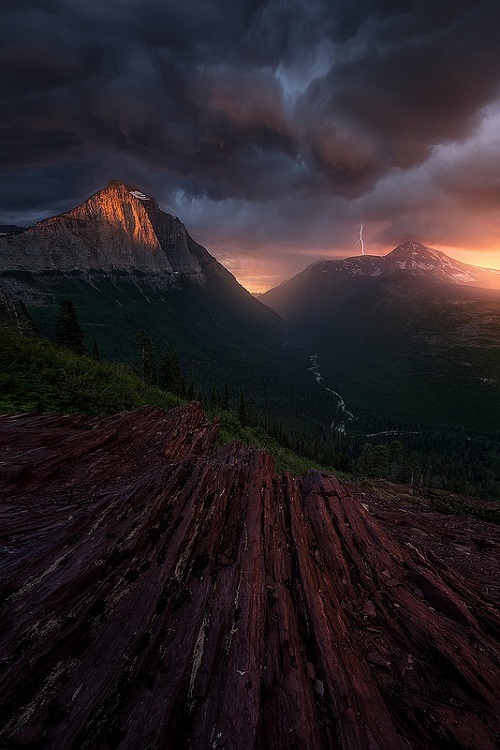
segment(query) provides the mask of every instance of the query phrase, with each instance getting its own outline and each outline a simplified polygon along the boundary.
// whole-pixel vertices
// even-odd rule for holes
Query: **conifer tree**
[[[162,356],[159,373],[159,383],[160,387],[182,397],[184,391],[184,380],[182,370],[176,353],[168,347],[164,348]]]
[[[100,356],[96,340],[94,338],[94,342],[92,352],[92,359],[98,362],[100,361]]]
[[[371,476],[374,468],[374,454],[373,447],[370,443],[366,443],[363,447],[359,457],[357,461],[357,469],[362,475],[367,476]]]
[[[139,347],[139,374],[146,383],[153,383],[156,378],[156,363],[153,342],[144,329],[139,329],[136,340]]]
[[[41,334],[31,314],[27,308],[24,302],[20,301],[20,302],[14,304],[19,304],[21,315],[24,321],[23,330],[22,335],[37,337],[41,337]]]
[[[62,300],[59,306],[59,312],[55,324],[55,341],[58,346],[63,347],[79,355],[85,354],[86,350],[83,341],[83,333],[79,323],[75,307],[70,300]]]
[[[399,480],[403,466],[404,452],[403,444],[399,441],[392,441],[389,445],[390,479],[393,481]]]

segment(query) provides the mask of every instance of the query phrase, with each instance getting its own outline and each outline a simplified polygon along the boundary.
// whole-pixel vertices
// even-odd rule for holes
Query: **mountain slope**
[[[24,415],[0,419],[1,474],[8,491],[0,500],[4,531],[0,556],[2,599],[0,744],[4,747],[117,748],[254,750],[260,748],[427,750],[432,747],[496,749],[499,727],[498,593],[494,578],[500,539],[497,528],[489,523],[391,507],[316,470],[302,477],[276,476],[269,455],[236,443],[217,447],[217,426],[208,423],[197,403],[167,413],[153,406],[105,418]]]
[[[219,384],[234,369],[234,379],[240,376],[246,381],[259,378],[262,362],[272,363],[279,354],[285,328],[279,317],[249,294],[223,266],[192,238],[179,220],[162,211],[154,199],[133,187],[115,181],[76,208],[62,215],[45,220],[20,234],[0,238],[0,290],[27,303],[44,333],[50,335],[58,303],[63,298],[70,298],[75,304],[89,346],[96,340],[101,354],[108,358],[133,360],[136,350],[135,339],[138,328],[145,328],[159,348],[167,344],[176,348],[186,367],[193,368],[200,382]]]
[[[382,258],[362,256],[341,261],[326,261],[315,264],[294,278],[260,297],[297,328],[308,343],[311,354],[316,352],[325,383],[340,392],[359,421],[363,413],[386,415],[389,429],[404,421],[422,421],[439,428],[462,427],[496,432],[500,423],[500,291],[479,287],[487,282],[493,284],[494,274],[455,262],[442,253],[411,243],[406,243]]]

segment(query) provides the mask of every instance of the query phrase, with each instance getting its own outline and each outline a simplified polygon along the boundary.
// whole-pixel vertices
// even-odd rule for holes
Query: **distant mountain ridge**
[[[443,252],[409,240],[398,246],[384,256],[362,255],[336,260],[323,260],[310,265],[297,275],[259,296],[260,300],[286,318],[291,314],[291,309],[298,303],[294,296],[305,284],[318,286],[322,288],[329,287],[331,291],[341,295],[357,294],[361,289],[392,277],[396,281],[411,282],[411,277],[435,284],[500,290],[500,271],[481,268],[455,260]]]
[[[16,225],[4,224],[0,224],[0,236],[4,236],[19,233],[25,231],[25,229]]]
[[[425,276],[439,283],[469,285],[484,288],[500,289],[500,271],[482,268],[469,264],[464,263],[452,258],[441,251],[412,241],[407,241],[393,250],[384,257],[385,265],[390,269],[407,271],[415,275]]]
[[[193,240],[180,220],[162,210],[155,199],[133,186],[115,180],[76,207],[62,214],[43,220],[21,232],[0,237],[0,290],[36,305],[50,304],[58,296],[62,281],[92,285],[101,281],[129,282],[142,289],[179,290],[188,283],[202,288],[211,282],[238,296],[257,318],[278,321],[276,317],[237,282],[234,276],[203,247]]]

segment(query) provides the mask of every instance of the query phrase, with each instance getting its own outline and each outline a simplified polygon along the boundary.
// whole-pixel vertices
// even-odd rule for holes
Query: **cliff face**
[[[200,283],[205,283],[199,262],[189,249],[187,231],[180,221],[160,210],[154,199],[118,181],[114,181],[74,209],[62,215],[50,218],[19,234],[0,238],[0,271],[26,270],[39,272],[48,271],[133,271],[161,274],[166,285],[175,281],[174,274],[183,274]]]
[[[403,535],[390,530],[406,517],[402,511],[387,510],[385,520],[372,514],[370,499],[360,502],[335,478],[313,471],[299,479],[276,476],[269,455],[237,444],[217,447],[217,426],[208,424],[198,404],[167,412],[148,407],[107,419],[30,415],[0,419],[0,455],[3,485],[2,513],[1,702],[1,747],[226,749],[277,748],[369,750],[449,748],[493,749],[500,710],[497,651],[494,637],[497,612],[491,591],[471,563],[467,580],[431,548],[416,516]],[[470,540],[480,543],[483,570],[498,550],[500,537],[495,527],[468,519]]]

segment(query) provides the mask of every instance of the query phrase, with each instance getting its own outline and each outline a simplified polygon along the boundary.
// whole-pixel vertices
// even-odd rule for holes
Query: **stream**
[[[336,391],[324,385],[322,376],[320,370],[319,359],[317,354],[312,354],[310,357],[311,366],[307,369],[314,374],[316,382],[322,386],[325,390],[334,395],[337,400],[337,405],[333,419],[331,423],[331,430],[335,430],[342,434],[346,434],[346,424],[354,420],[355,419],[354,414],[347,410],[345,401],[341,395]]]

